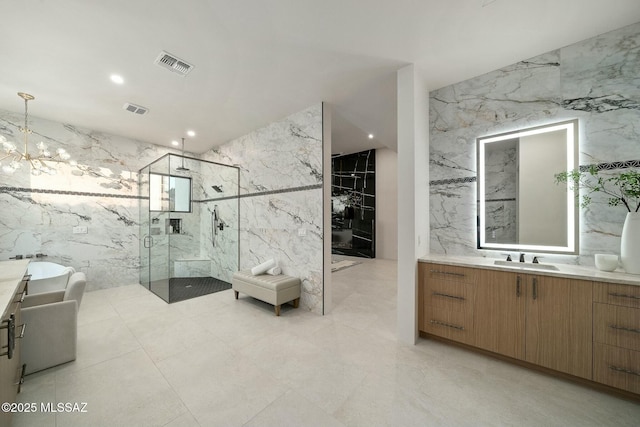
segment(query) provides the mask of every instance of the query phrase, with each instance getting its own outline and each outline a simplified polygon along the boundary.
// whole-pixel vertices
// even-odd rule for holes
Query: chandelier
[[[0,162],[8,159],[8,163],[2,166],[2,171],[6,174],[12,174],[23,167],[25,161],[30,167],[32,175],[37,176],[42,174],[55,175],[57,172],[56,167],[58,163],[67,163],[74,166],[78,163],[69,159],[72,157],[62,148],[56,149],[55,153],[51,153],[45,143],[41,141],[35,147],[39,150],[37,155],[29,153],[28,144],[28,136],[33,132],[28,126],[28,101],[36,99],[28,93],[18,92],[18,96],[24,100],[25,104],[25,116],[24,127],[19,128],[24,135],[24,149],[22,152],[18,150],[15,144],[6,140],[4,136],[0,135],[0,141],[3,150],[6,154],[4,157],[0,158]]]

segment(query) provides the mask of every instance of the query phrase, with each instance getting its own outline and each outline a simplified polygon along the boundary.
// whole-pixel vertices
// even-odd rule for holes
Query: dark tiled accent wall
[[[332,158],[332,253],[337,254],[375,258],[375,149]],[[346,199],[350,202],[351,209],[342,209]]]

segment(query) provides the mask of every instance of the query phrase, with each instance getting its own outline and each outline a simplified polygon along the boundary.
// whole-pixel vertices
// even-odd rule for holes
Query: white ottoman
[[[299,278],[283,275],[270,275],[266,274],[253,276],[250,271],[240,271],[233,274],[232,279],[232,288],[235,294],[237,300],[240,292],[260,300],[274,305],[276,317],[280,315],[280,308],[282,304],[293,301],[293,307],[298,309],[301,292],[301,282]]]

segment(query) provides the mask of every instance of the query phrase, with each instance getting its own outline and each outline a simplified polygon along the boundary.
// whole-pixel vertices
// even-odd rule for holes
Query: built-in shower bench
[[[242,293],[270,304],[274,305],[276,317],[280,315],[280,311],[281,305],[292,301],[294,308],[298,308],[301,292],[301,282],[299,278],[285,275],[271,275],[267,274],[257,275],[252,275],[250,271],[238,271],[232,275],[232,288],[235,294],[235,298],[238,299],[240,293]]]

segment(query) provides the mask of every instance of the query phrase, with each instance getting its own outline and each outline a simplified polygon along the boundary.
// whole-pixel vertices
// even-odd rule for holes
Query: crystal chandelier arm
[[[0,159],[0,161],[13,157],[9,165],[2,165],[2,171],[7,174],[11,174],[20,168],[20,162],[27,162],[31,168],[33,175],[39,175],[45,173],[52,175],[56,173],[55,166],[46,162],[61,163],[67,163],[75,167],[76,162],[70,161],[71,156],[62,148],[58,148],[53,155],[47,149],[46,144],[43,142],[37,145],[39,151],[38,155],[29,153],[28,138],[32,131],[28,126],[28,101],[36,99],[32,95],[22,92],[18,92],[18,96],[23,99],[25,104],[24,127],[20,126],[19,129],[24,135],[24,152],[18,151],[14,144],[7,142],[3,136],[0,140],[7,154]]]

